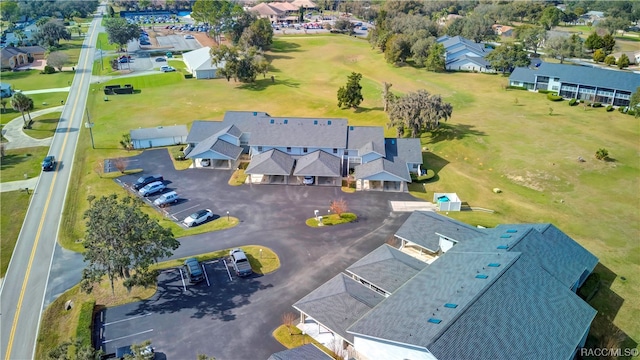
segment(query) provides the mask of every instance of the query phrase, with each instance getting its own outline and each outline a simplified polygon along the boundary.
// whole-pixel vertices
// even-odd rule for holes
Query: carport
[[[411,180],[408,169],[405,163],[396,158],[396,162],[392,162],[386,159],[379,159],[363,164],[356,166],[355,170],[356,186],[356,190],[373,191],[387,191],[398,192],[407,191],[407,185]]]
[[[221,139],[215,138],[209,138],[196,145],[186,156],[187,159],[192,159],[196,168],[225,169],[232,169],[236,167],[242,152],[242,147],[237,146]]]
[[[245,172],[245,173],[250,175],[249,180],[251,184],[289,184],[295,160],[290,156],[283,152],[276,149],[270,150],[253,156]]]
[[[341,159],[326,152],[321,150],[316,151],[298,158],[293,175],[298,177],[298,183],[303,185],[303,178],[306,176],[314,176],[314,183],[320,186],[340,186],[342,178],[341,175]]]

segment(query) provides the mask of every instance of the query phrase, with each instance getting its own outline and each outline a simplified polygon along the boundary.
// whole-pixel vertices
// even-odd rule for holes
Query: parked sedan
[[[166,59],[162,57],[159,57],[155,59],[155,62],[166,62]]]
[[[188,227],[196,226],[213,218],[213,212],[209,209],[203,209],[205,210],[200,210],[190,215],[183,220],[183,224]]]
[[[139,190],[139,194],[146,197],[161,191],[165,189],[166,187],[163,182],[159,181],[158,181],[146,185]]]
[[[139,190],[148,184],[159,181],[161,182],[164,180],[162,175],[146,175],[148,176],[143,176],[137,179],[137,181],[133,184],[134,189]]]

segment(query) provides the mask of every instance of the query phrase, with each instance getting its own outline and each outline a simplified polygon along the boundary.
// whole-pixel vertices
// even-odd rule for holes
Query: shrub
[[[551,93],[555,95],[556,93],[555,91],[540,89],[542,90],[538,90],[539,94],[540,93],[546,94]]]
[[[613,107],[612,105],[608,105],[606,108],[606,111],[609,112],[613,111]]]
[[[193,74],[187,73],[185,73],[184,76],[185,79],[189,79],[193,78]]]
[[[603,160],[607,159],[609,154],[607,149],[603,148],[601,148],[596,151],[595,156],[598,160]]]
[[[56,72],[55,68],[52,66],[46,65],[41,73],[44,74],[51,74]]]
[[[629,115],[635,116],[636,112],[636,110],[630,109],[625,113]]]
[[[620,113],[625,113],[625,107],[619,107],[618,110]]]
[[[561,101],[564,99],[560,96],[554,94],[556,93],[547,93],[547,99],[551,101]]]
[[[509,85],[511,86],[507,86],[507,89],[524,90],[527,90],[527,88],[520,86],[513,86]]]
[[[596,108],[598,107],[602,107],[602,104],[598,102],[596,102],[592,104],[592,107]]]
[[[83,345],[90,346],[92,345],[92,327],[93,313],[95,305],[95,300],[83,302],[79,314],[78,326],[76,330],[76,339],[82,343]]]
[[[571,99],[569,102],[569,106],[574,106],[578,104],[578,103],[577,99],[573,98],[575,99]]]

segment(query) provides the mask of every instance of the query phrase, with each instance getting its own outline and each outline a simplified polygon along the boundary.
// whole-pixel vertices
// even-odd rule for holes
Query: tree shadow
[[[292,79],[278,80],[273,81],[269,78],[264,79],[259,79],[252,83],[247,83],[239,86],[240,89],[256,91],[262,91],[271,86],[284,86],[293,88],[297,88],[301,85],[299,82],[291,80]]]
[[[29,154],[5,154],[5,155],[0,163],[0,170],[4,170],[7,169],[12,168],[15,166],[24,162],[30,161],[33,157]]]
[[[422,153],[423,163],[422,168],[433,170],[434,176],[431,178],[420,183],[425,184],[440,181],[439,173],[443,168],[449,164],[449,161],[439,156],[432,152],[428,151],[423,151]]]
[[[383,107],[373,107],[371,108],[359,107],[353,112],[358,113],[366,113],[372,111],[382,111],[383,109]]]
[[[294,52],[301,52],[300,47],[301,47],[299,44],[282,40],[275,40],[271,46],[270,52],[273,54],[285,53]]]
[[[442,124],[441,122],[439,129],[433,132],[431,137],[427,143],[430,144],[435,144],[444,141],[460,140],[468,136],[486,136],[486,133],[482,132],[483,131],[474,130],[475,126],[471,125],[463,124],[459,124],[455,125],[451,124]]]
[[[283,55],[265,54],[265,58],[269,61],[272,62],[275,60],[289,59],[293,59],[293,56]]]

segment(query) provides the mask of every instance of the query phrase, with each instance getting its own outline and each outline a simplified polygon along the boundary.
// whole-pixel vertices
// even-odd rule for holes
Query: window
[[[559,87],[557,86],[552,86],[552,90],[557,91]]]
[[[308,152],[308,148],[304,147],[303,149],[303,153],[307,153]]]
[[[331,125],[332,123],[331,119],[330,121],[329,119],[327,122],[327,125]]]
[[[258,146],[257,148],[258,152],[262,152],[263,151],[263,147],[262,146]]]
[[[336,154],[338,153],[338,149],[337,148],[333,148],[333,153]]]
[[[286,150],[287,152],[291,152],[291,147],[287,147]]]
[[[314,120],[313,124],[316,125],[318,125],[318,121],[316,120]]]

